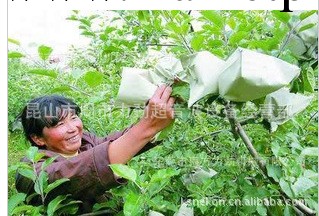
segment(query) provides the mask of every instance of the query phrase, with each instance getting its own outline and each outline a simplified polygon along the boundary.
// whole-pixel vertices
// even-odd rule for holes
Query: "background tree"
[[[318,170],[317,165],[317,81],[318,73],[318,63],[317,22],[311,18],[317,14],[316,10],[296,13],[282,13],[278,11],[115,11],[83,16],[80,11],[73,11],[68,19],[78,23],[83,35],[91,39],[90,45],[84,50],[73,48],[67,68],[60,68],[58,64],[49,64],[49,58],[52,48],[45,46],[39,46],[39,60],[32,59],[31,63],[26,64],[21,60],[28,58],[27,54],[20,50],[18,41],[10,39],[18,48],[9,51],[9,126],[11,130],[9,134],[9,154],[13,156],[8,163],[13,165],[21,155],[20,150],[27,148],[19,127],[19,121],[15,118],[25,102],[32,97],[47,93],[59,93],[72,97],[82,105],[84,115],[82,117],[87,130],[103,135],[117,129],[121,129],[136,121],[143,111],[138,109],[119,109],[114,104],[121,78],[122,67],[152,68],[161,55],[171,54],[179,58],[186,54],[206,50],[225,60],[238,47],[247,48],[282,59],[301,68],[300,76],[289,86],[291,91],[315,96],[313,102],[305,111],[279,127],[275,132],[269,133],[269,125],[259,114],[261,101],[234,103],[208,96],[199,101],[192,109],[187,109],[181,101],[180,115],[162,145],[134,159],[126,166],[116,166],[112,167],[115,172],[130,180],[127,186],[109,190],[113,197],[108,202],[95,205],[94,211],[98,212],[107,209],[114,214],[136,215],[141,214],[146,215],[152,210],[171,216],[180,209],[181,201],[191,200],[204,201],[204,206],[197,202],[192,211],[196,214],[210,214],[219,215],[228,214],[291,215],[303,213],[310,214],[317,211]],[[304,199],[305,203],[299,203],[294,206],[277,203],[273,205],[215,205],[204,200],[248,200],[253,197],[261,199],[270,198],[283,201]],[[174,94],[186,100],[188,87],[184,86],[174,89]],[[9,186],[11,196],[15,194],[11,177]],[[236,118],[232,118],[229,113],[236,113]]]

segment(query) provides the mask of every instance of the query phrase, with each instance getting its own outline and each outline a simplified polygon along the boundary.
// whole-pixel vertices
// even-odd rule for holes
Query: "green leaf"
[[[217,12],[215,11],[208,10],[204,11],[201,11],[201,14],[207,19],[213,23],[218,27],[221,29],[224,25],[224,20],[222,16]]]
[[[257,205],[257,208],[256,209],[259,215],[263,216],[267,216],[267,210],[265,206],[261,205]]]
[[[35,160],[34,160],[38,152],[38,148],[34,146],[33,146],[29,148],[26,153],[26,156],[30,161],[35,162]]]
[[[308,74],[306,73],[302,73],[302,79],[304,90],[310,92],[314,92],[314,88],[311,83],[308,77]]]
[[[180,28],[175,22],[171,21],[167,23],[166,26],[168,29],[178,34],[181,34],[182,33]]]
[[[48,204],[47,212],[48,216],[54,216],[56,211],[59,209],[61,202],[63,202],[67,197],[68,196],[60,195],[59,195]]]
[[[75,15],[71,15],[71,16],[66,18],[66,20],[77,21],[78,19]]]
[[[280,155],[281,155],[281,148],[278,142],[272,142],[271,145],[271,149],[274,155],[277,157]]]
[[[35,205],[33,209],[32,210],[32,214],[29,216],[37,216],[42,214],[43,211],[44,213],[44,206],[42,205],[38,206],[35,207]]]
[[[132,216],[141,215],[141,214],[143,211],[143,197],[139,195],[134,193],[135,192],[130,191],[128,195],[126,196],[124,204],[124,208],[123,211],[125,216]]]
[[[167,138],[173,129],[174,123],[172,123],[167,127],[165,128],[157,134],[155,139],[156,141],[160,141]]]
[[[95,34],[93,32],[89,31],[83,31],[81,34],[81,35],[86,36],[95,36]]]
[[[174,108],[175,116],[178,118],[182,121],[186,122],[187,121],[191,118],[192,114],[192,111],[189,109],[185,107],[176,107]]]
[[[314,212],[318,212],[318,200],[314,195],[313,198],[305,198],[305,204],[311,208],[312,209],[316,211]]]
[[[43,60],[47,60],[51,54],[53,50],[52,48],[44,45],[42,45],[38,47],[38,51],[39,57]]]
[[[123,51],[119,48],[111,45],[109,46],[104,47],[103,52],[104,55],[107,54],[114,52],[118,52]]]
[[[108,34],[116,30],[118,30],[114,27],[107,26],[104,31],[104,34]]]
[[[20,46],[20,42],[17,40],[10,38],[8,38],[8,42],[11,43],[15,44],[19,46]]]
[[[10,199],[8,201],[8,211],[9,215],[11,215],[15,207],[17,206],[25,200],[26,196],[26,194],[22,193],[17,193],[10,197]]]
[[[283,191],[284,192],[291,198],[294,198],[294,194],[289,184],[290,183],[287,183],[282,177],[279,182],[279,184],[281,188]]]
[[[77,79],[81,77],[85,72],[84,70],[77,68],[76,68],[72,70],[71,73],[73,78]]]
[[[34,188],[35,192],[39,194],[40,195],[44,195],[44,190],[47,186],[48,184],[47,180],[48,182],[48,174],[46,172],[42,171],[41,171],[36,182],[35,181]]]
[[[302,176],[298,178],[296,182],[292,185],[292,189],[297,196],[302,193],[315,186],[317,185],[314,182],[308,178]]]
[[[236,28],[236,23],[235,19],[231,18],[227,21],[228,26],[233,30]]]
[[[266,169],[267,167],[267,174],[268,176],[273,178],[276,182],[279,182],[279,178],[280,179],[282,175],[282,171],[280,167],[276,165],[273,165],[267,164]]]
[[[290,206],[286,205],[284,211],[284,216],[290,216],[294,215],[293,212],[294,212],[291,208]]]
[[[47,76],[54,78],[57,78],[58,75],[56,71],[55,70],[39,69],[32,69],[34,70],[30,70],[29,73],[34,74],[40,75]]]
[[[51,93],[58,93],[62,92],[63,94],[63,92],[72,91],[71,87],[67,86],[62,86],[58,87],[51,89],[50,90]]]
[[[313,14],[317,13],[316,12],[316,10],[311,10],[313,11],[308,11],[304,12],[299,15],[300,20],[304,20],[305,19]]]
[[[10,173],[15,172],[19,169],[32,169],[32,167],[27,163],[23,162],[19,162],[15,164],[8,167],[8,174],[12,174]]]
[[[304,176],[311,179],[317,179],[318,177],[318,172],[313,172],[315,171],[306,169],[304,172]]]
[[[66,178],[61,178],[63,179],[59,179],[48,185],[45,190],[44,189],[45,194],[49,193],[49,192],[57,187],[62,184],[68,181],[70,181],[70,180]]]
[[[8,54],[8,58],[21,58],[26,56],[21,53],[13,51],[14,52],[9,52]]]
[[[247,185],[243,187],[244,193],[245,191],[245,196],[247,199],[251,198],[255,198],[257,197],[261,199],[268,197],[270,195],[269,190],[264,187],[260,187],[257,191],[255,187],[250,185]]]
[[[171,17],[175,18],[180,12],[179,10],[172,10],[171,12],[170,10],[171,16]]]
[[[30,179],[34,182],[36,179],[37,178],[36,175],[33,170],[25,169],[20,169],[18,170],[19,174],[23,175],[25,177]]]
[[[181,172],[178,170],[174,170],[176,169],[167,168],[169,169],[163,169],[159,170],[154,174],[153,174],[151,178],[150,183],[159,182],[163,181],[161,180],[172,178],[170,177],[175,176],[179,174]]]
[[[310,66],[307,70],[302,73],[302,77],[304,86],[304,89],[309,92],[313,93],[316,85],[316,78],[314,74],[314,71]]]
[[[189,31],[190,27],[189,21],[188,20],[184,20],[181,24],[180,28],[181,30],[181,34],[183,35],[187,35]]]
[[[32,199],[33,200],[35,197],[36,199],[39,198],[39,194],[38,194],[34,192],[34,193],[31,194],[27,196],[26,200],[25,201],[26,203],[30,203]]]
[[[40,153],[38,152],[35,156],[33,162],[37,163],[38,161],[42,159],[45,155],[44,153]]]
[[[57,215],[72,215],[76,214],[79,208],[79,204],[83,203],[80,201],[71,201],[63,205],[59,205],[59,206],[56,210]]]
[[[148,11],[147,11],[142,10],[137,12],[138,14],[138,18],[140,23],[144,25],[148,25],[149,24],[148,19],[149,21],[149,16]]]
[[[156,173],[152,175],[150,182],[147,189],[150,195],[151,196],[152,196],[162,190],[170,181],[170,179],[171,177],[179,174],[179,171],[172,169],[163,169],[156,172]]]
[[[95,71],[89,71],[84,75],[84,79],[87,84],[91,87],[95,87],[99,85],[103,82],[103,77],[104,77],[102,73]]]
[[[12,215],[31,215],[29,214],[31,211],[35,211],[33,210],[38,209],[37,207],[30,205],[21,205],[23,206],[19,206],[13,209],[15,210],[12,211]],[[22,213],[24,214],[21,214]]]
[[[304,148],[301,153],[301,155],[308,156],[313,156],[318,157],[318,147],[306,147],[308,148]]]
[[[304,54],[307,50],[306,46],[304,44],[303,40],[299,37],[295,35],[291,35],[287,44],[287,48],[296,56],[300,56]]]
[[[301,27],[298,32],[299,33],[306,30],[311,28],[315,26],[317,24],[315,23],[311,23],[307,24]]]
[[[88,19],[79,19],[80,22],[85,25],[89,27],[91,26],[91,21]]]
[[[172,89],[173,87],[173,90],[171,96],[175,97],[179,97],[183,99],[184,101],[188,101],[190,93],[190,89],[189,84],[185,83],[176,83],[178,84],[173,84]]]
[[[121,164],[111,164],[110,166],[113,172],[118,176],[129,180],[135,182],[137,177],[136,171],[125,165]]]
[[[45,170],[47,167],[48,166],[51,164],[52,164],[52,162],[59,156],[54,156],[56,157],[52,157],[47,159],[43,162],[41,166],[41,170]]]
[[[99,15],[92,15],[88,17],[89,20],[93,20],[100,17]]]
[[[290,17],[289,13],[285,12],[276,11],[272,11],[273,16],[277,18],[279,20],[284,23],[288,23],[290,19],[291,15]]]
[[[245,38],[248,34],[249,33],[242,31],[238,31],[240,32],[236,32],[231,35],[229,39],[229,41],[230,45],[234,45],[239,44],[239,42]]]
[[[215,48],[219,48],[219,47],[223,46],[223,41],[221,40],[217,40],[214,39],[210,40],[207,42],[209,46],[215,49]]]
[[[199,34],[198,34],[194,36],[191,41],[191,46],[195,51],[199,51],[202,48],[203,42],[205,38],[203,35]]]
[[[38,177],[38,181],[40,186],[39,189],[40,189],[43,194],[45,192],[43,191],[47,188],[48,184],[48,175],[45,171],[41,171]]]

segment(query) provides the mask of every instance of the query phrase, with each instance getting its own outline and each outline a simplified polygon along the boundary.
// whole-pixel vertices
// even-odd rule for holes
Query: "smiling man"
[[[59,194],[71,194],[74,199],[81,200],[83,204],[80,209],[81,213],[86,212],[90,212],[94,204],[105,200],[104,192],[114,186],[124,183],[123,180],[114,175],[108,164],[126,163],[133,157],[157,145],[150,142],[157,133],[171,124],[174,120],[174,98],[170,96],[172,91],[171,87],[163,85],[158,88],[149,102],[145,109],[143,117],[137,123],[123,131],[101,138],[92,133],[84,131],[82,122],[79,116],[80,112],[79,106],[71,100],[61,96],[45,96],[31,100],[23,110],[21,116],[22,123],[26,137],[30,141],[33,146],[37,146],[45,156],[35,165],[38,173],[43,162],[48,158],[56,157],[52,164],[46,168],[49,178],[50,183],[62,178],[68,178],[70,181],[62,185],[51,193],[48,198],[49,200]],[[34,192],[34,185],[32,181],[18,173],[16,180],[16,187],[18,191],[30,194]],[[32,204],[41,203],[39,197],[32,200]]]

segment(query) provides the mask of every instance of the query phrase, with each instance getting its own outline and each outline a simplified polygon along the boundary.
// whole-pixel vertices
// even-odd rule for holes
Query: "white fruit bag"
[[[310,16],[302,20],[298,26],[296,26],[296,30],[305,43],[310,46],[318,42],[318,15],[319,14],[315,13]],[[308,26],[309,25],[313,25],[312,27],[305,30],[300,31],[304,26]],[[293,14],[298,15],[299,15],[305,11],[294,11]]]
[[[189,108],[197,101],[205,96],[209,94],[216,95],[219,93],[218,88],[218,78],[222,71],[225,62],[207,51],[202,51],[182,58],[182,64],[184,69],[189,76],[190,90],[190,97],[188,103]]]
[[[178,210],[174,215],[175,216],[194,216],[194,209],[191,205],[191,203],[185,202],[183,202]]]
[[[171,84],[174,82],[174,79],[178,79],[187,82],[187,78],[186,73],[185,73],[180,60],[170,55],[167,55],[160,59],[159,59],[158,63],[155,66],[154,73],[151,73],[153,77],[155,73],[158,77],[154,78],[154,81],[158,84],[164,83]],[[159,77],[160,79],[157,78]]]
[[[123,68],[122,73],[122,78],[118,94],[116,103],[121,103],[128,106],[135,106],[144,105],[153,95],[157,88],[157,86],[153,83],[153,79],[151,75],[149,70],[144,69],[132,68]]]
[[[184,185],[195,184],[203,184],[205,180],[209,179],[216,175],[217,173],[216,171],[210,168],[209,167],[208,171],[202,168],[203,167],[198,167],[194,169],[196,170],[191,171],[193,172],[189,174],[185,174],[182,178],[182,181]]]
[[[271,130],[274,131],[276,130],[278,126],[284,123],[303,110],[309,105],[312,99],[312,96],[307,96],[300,94],[290,93],[288,88],[282,88],[266,96],[265,101],[261,108],[262,115],[271,125]]]
[[[274,57],[246,49],[242,48],[238,48],[226,61],[225,67],[218,80],[219,86],[219,93],[226,99],[237,102],[244,102],[260,98],[285,86],[290,83],[293,79],[299,75],[300,69],[296,66]]]
[[[175,79],[181,80],[185,82],[187,81],[187,77],[179,60],[172,56],[166,56],[161,58],[155,66],[154,70],[150,69],[150,70],[135,68],[123,68],[122,73],[122,78],[118,94],[116,104],[123,104],[129,106],[139,106],[145,104],[153,95],[158,86],[162,84],[172,84]]]
[[[150,210],[148,216],[165,216],[161,213],[156,211],[151,210],[151,212]]]

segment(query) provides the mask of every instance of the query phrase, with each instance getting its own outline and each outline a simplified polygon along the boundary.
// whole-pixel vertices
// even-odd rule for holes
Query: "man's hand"
[[[116,163],[121,163],[125,164],[145,146],[158,132],[162,130],[166,127],[170,125],[174,120],[174,111],[173,107],[175,98],[169,96],[172,94],[172,88],[165,85],[161,85],[156,91],[150,100],[146,108],[145,109],[143,118],[123,135],[119,138],[111,143],[108,150],[109,160],[111,164]]]
[[[174,108],[173,108],[175,100],[174,98],[170,96],[172,92],[172,88],[168,86],[164,85],[162,85],[157,89],[152,97],[149,101],[147,106],[145,109],[143,118],[141,119],[141,123],[146,127],[148,128],[147,132],[155,133],[152,135],[154,135],[168,126],[174,121]]]

